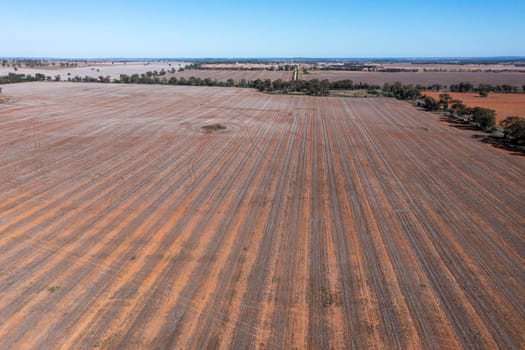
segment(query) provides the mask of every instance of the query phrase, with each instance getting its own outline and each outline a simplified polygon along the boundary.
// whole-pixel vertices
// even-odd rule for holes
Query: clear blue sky
[[[525,56],[525,0],[487,0],[395,1],[391,0],[357,1],[350,0],[292,1],[267,0],[263,1],[231,1],[105,0],[76,1],[34,0],[6,1],[1,5],[0,56],[67,57],[362,57]]]

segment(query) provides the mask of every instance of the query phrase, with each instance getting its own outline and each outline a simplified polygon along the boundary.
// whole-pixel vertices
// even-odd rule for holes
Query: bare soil
[[[335,81],[349,79],[355,82],[382,85],[385,83],[393,83],[399,81],[405,84],[419,84],[425,86],[439,84],[448,86],[462,82],[469,82],[475,85],[484,84],[501,85],[505,84],[520,87],[525,84],[525,73],[517,72],[399,72],[395,73],[391,72],[362,72],[340,71],[317,71],[310,74],[301,74],[299,78],[307,80],[314,79]]]
[[[183,78],[187,79],[191,77],[215,80],[222,82],[225,82],[229,79],[233,79],[236,83],[243,79],[247,81],[260,79],[263,80],[267,79],[274,80],[280,79],[284,81],[288,81],[292,79],[292,71],[281,71],[259,70],[225,70],[217,69],[209,70],[187,69],[186,70],[167,75],[168,78],[174,77],[178,79]]]
[[[141,74],[155,70],[159,72],[163,69],[167,71],[173,68],[178,69],[187,65],[189,63],[181,62],[128,62],[124,64],[120,62],[112,64],[107,63],[98,63],[82,64],[77,67],[72,68],[52,67],[19,67],[16,72],[13,67],[0,67],[0,75],[7,75],[11,73],[31,75],[34,76],[39,73],[49,76],[53,79],[59,74],[62,81],[66,81],[77,76],[84,78],[86,76],[94,78],[109,76],[112,79],[119,79],[121,74],[125,74],[130,76],[134,74]]]
[[[159,348],[361,349],[366,348],[519,349],[525,346],[525,187],[525,158],[477,141],[474,131],[457,129],[439,121],[439,117],[393,99],[339,98],[269,95],[246,89],[168,86],[54,83],[25,83],[5,86],[5,93],[14,97],[0,107],[0,349],[52,348],[154,349]],[[229,128],[210,134],[202,133],[201,125],[222,124]]]

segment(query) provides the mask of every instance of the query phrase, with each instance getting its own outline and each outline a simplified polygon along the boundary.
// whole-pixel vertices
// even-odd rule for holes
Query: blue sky
[[[422,57],[525,56],[525,0],[513,1],[460,0],[422,1],[355,1],[351,0],[299,1],[210,1],[122,0],[58,1],[25,0],[21,1],[5,1],[1,6],[2,10],[0,30],[0,56],[55,57]]]

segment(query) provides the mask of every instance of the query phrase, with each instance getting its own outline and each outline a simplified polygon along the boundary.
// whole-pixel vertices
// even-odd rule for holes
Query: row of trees
[[[4,84],[20,82],[26,82],[39,81],[52,80],[53,78],[40,73],[36,73],[35,76],[22,74],[12,73],[10,73],[6,76],[0,76],[0,84]]]
[[[50,61],[43,59],[2,59],[1,62],[2,67],[14,67],[12,68],[21,67],[30,67],[28,68],[55,66],[59,65],[59,66],[64,68],[78,67],[78,62],[60,62]]]
[[[44,67],[49,66],[49,62],[47,60],[39,59],[2,59],[1,63],[2,67],[11,67],[9,66],[16,67],[16,66],[20,67],[24,66],[25,67]]]
[[[425,96],[424,100],[418,104],[430,111],[443,111],[448,112],[450,117],[470,124],[477,127],[482,130],[490,132],[496,130],[496,112],[491,109],[479,107],[469,107],[463,104],[462,101],[454,99],[448,94],[439,94],[439,101],[429,96]],[[525,118],[514,116],[510,116],[503,120],[500,124],[503,129],[504,136],[512,142],[517,144],[521,144],[525,143]]]
[[[484,93],[492,92],[511,93],[515,93],[519,92],[520,88],[511,85],[505,84],[501,85],[479,84],[476,88],[472,83],[466,82],[462,82],[458,84],[449,85],[451,86],[449,88],[451,92],[476,92],[481,93],[486,92]],[[525,84],[521,88],[522,92],[525,92]]]
[[[429,111],[443,111],[448,112],[451,117],[452,117],[471,124],[485,131],[491,131],[496,125],[496,112],[491,109],[479,107],[469,107],[465,105],[459,100],[454,99],[447,93],[439,95],[439,101],[429,96],[425,96],[423,102],[419,102],[419,105]]]
[[[120,75],[120,79],[112,81],[116,83],[160,84],[200,86],[219,86],[249,88],[254,88],[262,92],[297,93],[302,93],[323,96],[328,95],[330,90],[339,90],[343,89],[348,90],[356,89],[377,90],[381,88],[377,85],[372,85],[364,83],[354,84],[352,80],[345,80],[333,82],[315,79],[309,80],[296,80],[290,81],[280,80],[263,79],[249,80],[243,79],[236,81],[230,78],[226,81],[218,81],[210,78],[188,77],[190,78],[181,77],[161,78],[157,76],[146,73],[140,75],[136,74],[129,76],[124,74]],[[104,82],[100,78],[99,82]]]
[[[383,85],[382,90],[384,96],[394,97],[401,100],[414,100],[421,96],[421,93],[425,88],[417,84],[416,86],[412,85],[405,85],[400,82],[397,82],[393,84],[386,83]]]
[[[288,64],[284,64],[276,63],[271,65],[269,64],[265,66],[250,66],[244,65],[240,66],[223,64],[225,62],[215,62],[212,61],[208,62],[194,63],[186,66],[188,69],[205,70],[214,70],[218,69],[223,70],[227,70],[240,71],[238,70],[247,71],[260,71],[265,70],[276,71],[280,70],[287,71],[291,71],[297,68],[297,65]],[[217,64],[221,65],[219,69],[213,66],[206,66],[209,65],[213,65]]]

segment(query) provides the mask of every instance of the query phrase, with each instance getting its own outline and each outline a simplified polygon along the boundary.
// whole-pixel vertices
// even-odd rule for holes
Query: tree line
[[[37,73],[33,76],[29,74],[27,76],[26,74],[8,73],[8,75],[4,76],[0,76],[0,84],[4,84],[21,82],[44,81],[48,80],[49,81],[53,79],[51,76],[47,76],[43,74],[39,73]]]
[[[518,87],[506,84],[500,85],[480,84],[475,88],[473,84],[466,82],[462,82],[458,84],[449,85],[451,86],[449,88],[451,92],[476,92],[480,93],[485,92],[516,93],[520,92]],[[525,92],[525,84],[521,88],[522,93]]]
[[[225,62],[217,62],[211,61],[209,62],[203,62],[193,63],[186,66],[187,69],[204,70],[215,70],[219,69],[221,70],[244,71],[262,71],[266,70],[273,71],[292,71],[297,68],[297,65],[281,63],[269,64],[265,67],[255,66],[221,66],[220,68],[205,66],[211,64],[221,64]]]
[[[496,130],[496,111],[491,109],[480,107],[468,107],[460,100],[454,99],[448,94],[444,93],[439,95],[439,99],[437,100],[429,96],[425,96],[422,101],[418,101],[418,105],[429,111],[442,111],[448,113],[449,117],[460,122],[469,124],[487,132],[492,132]],[[513,143],[517,144],[521,144],[525,143],[525,118],[517,116],[508,116],[505,120],[501,121],[500,125],[503,129],[504,136]]]
[[[441,111],[448,112],[449,116],[461,121],[469,123],[485,131],[491,131],[496,125],[496,114],[495,110],[479,107],[469,107],[463,104],[461,100],[454,99],[448,94],[444,93],[439,95],[439,101],[429,96],[425,96],[422,102],[418,102],[418,105],[429,111]]]

